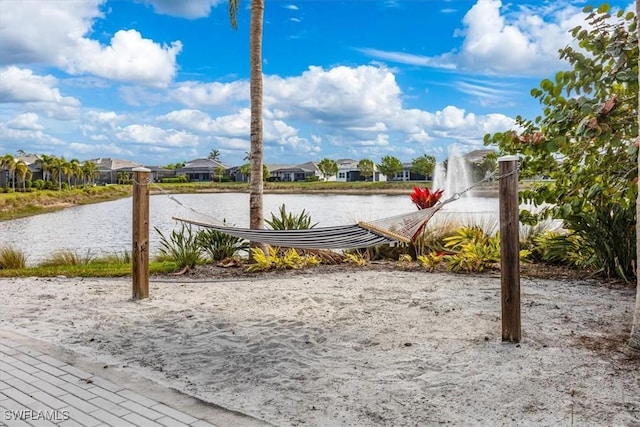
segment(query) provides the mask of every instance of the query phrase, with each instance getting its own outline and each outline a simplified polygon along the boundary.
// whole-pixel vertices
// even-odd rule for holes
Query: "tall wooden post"
[[[519,211],[518,188],[518,158],[514,156],[503,156],[498,159],[500,180],[499,185],[501,257],[501,295],[502,317],[502,341],[520,342],[521,338],[520,270],[519,255]]]
[[[132,295],[133,299],[149,298],[149,181],[150,169],[142,167],[133,168],[133,206],[132,229],[132,261],[133,265],[132,278]]]

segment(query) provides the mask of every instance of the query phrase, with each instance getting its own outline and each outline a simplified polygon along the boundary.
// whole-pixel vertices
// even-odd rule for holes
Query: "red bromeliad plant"
[[[432,192],[428,187],[422,188],[415,186],[410,196],[412,201],[420,210],[432,207],[439,201],[442,196],[444,190],[439,189]]]

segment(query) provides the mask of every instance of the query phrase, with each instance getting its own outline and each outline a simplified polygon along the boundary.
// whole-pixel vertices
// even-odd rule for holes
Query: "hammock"
[[[187,223],[216,230],[246,240],[268,244],[274,246],[288,247],[304,249],[343,249],[362,248],[386,243],[399,242],[408,243],[414,240],[418,236],[432,216],[446,204],[458,199],[461,195],[457,194],[446,200],[438,203],[432,207],[404,214],[368,222],[361,222],[351,225],[324,227],[296,230],[253,229],[232,227],[218,221],[202,221],[174,216],[173,219]]]

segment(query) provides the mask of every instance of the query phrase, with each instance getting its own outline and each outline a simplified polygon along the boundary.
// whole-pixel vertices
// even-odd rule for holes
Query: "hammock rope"
[[[196,210],[185,205],[172,195],[168,197],[183,207],[201,216],[205,216],[208,220],[199,220],[176,216],[171,218],[181,222],[211,229],[240,238],[254,242],[258,242],[275,246],[305,249],[345,249],[362,248],[381,244],[401,242],[406,243],[414,241],[434,214],[447,204],[460,199],[462,195],[484,182],[494,179],[501,179],[515,173],[511,172],[503,175],[492,174],[431,207],[412,212],[367,222],[361,221],[356,224],[295,230],[252,229],[230,226]]]

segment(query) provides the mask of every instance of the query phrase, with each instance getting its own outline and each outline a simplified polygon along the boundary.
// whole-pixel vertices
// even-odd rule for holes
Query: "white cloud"
[[[141,34],[135,30],[120,30],[115,33],[108,46],[101,46],[97,41],[86,39],[79,40],[78,49],[73,57],[69,57],[63,65],[66,70],[73,74],[88,73],[101,77],[114,80],[134,83],[147,86],[160,87],[165,87],[174,79],[176,72],[176,58],[182,49],[182,44],[178,41],[172,42],[170,46],[161,46],[151,40],[142,38]]]
[[[155,11],[160,14],[182,17],[192,19],[205,17],[209,15],[211,8],[221,3],[227,3],[227,0],[146,0],[142,0],[144,3],[152,5]]]
[[[33,113],[24,113],[17,116],[11,120],[7,122],[7,127],[12,129],[23,130],[42,130],[45,128],[38,122],[39,118],[37,114]]]
[[[175,88],[170,90],[170,97],[176,101],[190,107],[202,107],[206,106],[213,107],[227,107],[240,101],[247,101],[249,98],[249,83],[245,81],[239,81],[228,83],[213,82],[211,83],[203,83],[191,81],[177,84]]]
[[[115,135],[119,140],[154,146],[167,147],[193,147],[198,145],[198,137],[183,131],[178,131],[171,129],[167,130],[158,127],[145,124],[131,124],[117,131]]]
[[[13,129],[0,123],[0,140],[5,148],[9,143],[17,149],[21,149],[27,152],[36,153],[46,153],[51,152],[55,147],[66,147],[66,141],[60,139],[56,137],[46,133],[41,130],[21,129]],[[8,152],[13,150],[6,150]]]
[[[100,10],[103,0],[70,1],[50,0],[31,0],[26,2],[18,1],[3,1],[0,16],[0,26],[2,33],[0,40],[0,64],[37,64],[52,65],[72,74],[81,74],[88,73],[104,78],[156,87],[164,87],[174,79],[176,71],[176,57],[180,52],[182,47],[180,41],[175,41],[168,45],[160,45],[148,39],[144,39],[137,30],[117,31],[107,46],[102,46],[98,41],[88,38],[95,20],[103,16]]]
[[[388,69],[369,66],[361,66],[354,68],[340,66],[325,70],[320,67],[313,66],[299,76],[285,79],[273,76],[266,77],[264,84],[264,105],[274,110],[274,114],[296,120],[308,119],[318,123],[333,123],[338,126],[347,124],[360,125],[365,117],[367,123],[375,124],[380,117],[388,116],[391,111],[401,109],[400,90],[393,75]]]
[[[30,69],[22,69],[15,66],[10,66],[0,69],[0,102],[5,103],[13,102],[17,103],[32,102],[56,103],[64,105],[75,106],[79,105],[79,101],[72,97],[63,97],[58,88],[54,87],[58,82],[56,78],[50,75],[44,76],[35,75]]]
[[[403,52],[385,51],[373,48],[360,48],[359,51],[368,56],[381,60],[419,66],[442,68],[489,75],[495,74],[536,76],[546,74],[549,69],[557,69],[562,62],[558,58],[558,50],[572,42],[572,38],[569,32],[573,27],[584,23],[584,15],[581,10],[564,2],[556,2],[543,8],[536,9],[511,3],[503,7],[502,0],[477,0],[464,17],[462,30],[456,31],[455,35],[463,37],[462,46],[454,51],[444,53],[440,56],[430,57]],[[510,9],[514,7],[519,7],[514,11]]]

